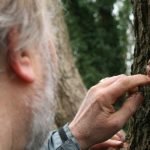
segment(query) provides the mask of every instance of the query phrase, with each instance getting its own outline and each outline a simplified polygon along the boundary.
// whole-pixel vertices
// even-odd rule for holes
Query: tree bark
[[[76,113],[79,106],[85,95],[86,91],[85,87],[82,81],[74,62],[74,59],[72,54],[71,47],[69,42],[69,38],[67,29],[66,24],[64,20],[63,7],[60,2],[59,0],[50,0],[50,6],[51,6],[50,10],[52,14],[53,18],[52,17],[53,25],[52,23],[53,27],[52,30],[55,30],[55,46],[57,50],[58,60],[58,65],[59,69],[58,76],[58,93],[56,93],[57,104],[58,106],[55,117],[55,123],[57,127],[59,127],[72,120]]]
[[[132,74],[135,74],[140,73],[145,74],[146,72],[146,65],[148,61],[150,58],[150,0],[132,0],[133,4],[135,21],[135,32],[136,42],[134,56],[134,62],[132,68]],[[131,119],[129,127],[129,135],[128,135],[130,142],[130,150],[150,150],[150,87],[147,86],[143,87],[139,87],[142,92],[145,98],[144,103],[132,119]]]

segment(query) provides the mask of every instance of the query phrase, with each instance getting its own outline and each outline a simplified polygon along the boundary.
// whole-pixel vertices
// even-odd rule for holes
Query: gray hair
[[[47,50],[49,49],[49,41],[52,40],[53,36],[50,20],[54,16],[51,16],[48,10],[49,6],[48,5],[48,0],[1,0],[0,9],[0,53],[7,49],[7,36],[11,28],[17,27],[19,31],[19,39],[18,44],[16,50],[20,50],[29,46],[39,48],[46,48],[45,52],[42,52],[43,58],[45,58],[43,64],[44,69],[51,74],[45,74],[45,81],[43,89],[37,89],[38,85],[32,89],[34,92],[33,96],[27,95],[25,99],[26,103],[32,99],[36,99],[32,105],[33,117],[31,136],[28,144],[25,149],[30,150],[35,150],[39,149],[42,145],[45,139],[50,127],[54,121],[54,110],[55,102],[54,104],[55,82],[55,76],[52,65],[53,65],[50,60],[51,58]],[[51,63],[45,63],[45,61]]]
[[[46,44],[50,38],[50,15],[48,12],[48,4],[47,0],[1,0],[0,9],[0,48],[2,49],[6,49],[7,47],[7,35],[11,28],[14,27],[18,27],[20,35],[19,38],[18,47],[17,45],[17,50],[24,48],[28,46],[39,46],[43,44],[44,45]]]

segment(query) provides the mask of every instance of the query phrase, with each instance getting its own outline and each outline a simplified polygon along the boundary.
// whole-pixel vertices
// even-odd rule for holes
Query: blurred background
[[[71,46],[75,60],[76,64],[78,68],[84,83],[86,86],[88,88],[97,83],[100,79],[111,76],[119,74],[129,74],[132,62],[132,56],[134,48],[134,42],[133,21],[133,17],[131,3],[129,0],[62,0],[64,9],[65,20],[67,24],[70,38],[71,42]]]
[[[58,77],[58,84],[57,103],[58,108],[55,114],[55,123],[57,127],[62,127],[66,122],[70,122],[75,115],[81,104],[89,88],[103,78],[123,73],[130,74],[131,66],[133,59],[134,44],[136,45],[134,57],[134,61],[132,69],[132,73],[136,74],[137,73],[145,72],[145,66],[149,58],[149,41],[147,37],[149,37],[149,18],[148,11],[149,13],[148,1],[124,0],[50,0],[51,3],[50,8],[54,15],[53,20],[53,31],[56,26],[56,43],[55,43],[59,60],[58,63],[59,70]],[[125,129],[128,133],[127,137],[131,143],[131,149],[142,150],[149,149],[149,129],[149,101],[150,93],[146,90],[144,93],[145,99],[145,103],[134,117],[130,121]],[[125,97],[121,97],[115,107],[117,110],[125,99]],[[136,25],[133,25],[134,19],[132,10],[134,11],[135,21]],[[134,37],[134,29],[136,34],[136,44]],[[63,6],[58,4],[58,2],[62,2]],[[68,30],[69,32],[69,38],[68,35]],[[75,59],[76,66],[74,63]],[[63,12],[61,8],[63,7]],[[72,55],[73,52],[74,58]]]

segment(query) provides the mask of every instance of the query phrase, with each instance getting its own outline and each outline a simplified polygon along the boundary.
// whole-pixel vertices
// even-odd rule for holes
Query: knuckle
[[[126,78],[128,76],[124,74],[122,74],[121,73],[120,78]]]
[[[149,76],[148,76],[141,74],[135,74],[137,75],[133,75],[141,80],[143,79],[149,81],[150,80]]]
[[[127,85],[128,84],[128,80],[127,76],[122,76],[118,81],[120,85]]]
[[[141,74],[138,75],[141,77],[145,77],[145,75]]]
[[[148,77],[141,74],[138,74],[133,76],[136,77],[140,79],[142,79],[146,77]]]
[[[93,93],[94,91],[94,94],[97,90],[97,89],[96,85],[92,87],[89,89],[90,90],[88,91]]]

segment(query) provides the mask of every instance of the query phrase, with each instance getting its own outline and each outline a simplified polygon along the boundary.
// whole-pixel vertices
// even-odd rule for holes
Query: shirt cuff
[[[71,131],[70,130],[68,122],[63,128],[66,133],[66,136],[67,134],[68,139],[73,140],[71,141],[75,144],[78,149],[79,150],[80,150],[80,147],[76,139],[73,135]]]
[[[50,135],[48,139],[48,150],[80,150],[80,149],[79,145],[76,139],[71,132],[69,128],[68,124],[67,124],[63,126],[63,129],[68,139],[64,142],[62,142],[61,138],[58,131],[54,131],[50,133]]]

